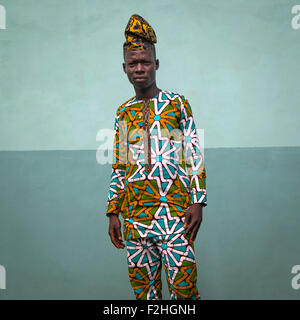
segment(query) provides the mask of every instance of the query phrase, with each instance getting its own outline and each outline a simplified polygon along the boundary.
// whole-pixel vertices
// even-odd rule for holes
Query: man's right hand
[[[109,216],[110,223],[109,221],[109,232],[108,232],[112,242],[116,248],[121,249],[119,248],[124,249],[125,246],[122,240],[121,229],[121,222],[117,215],[113,214]]]

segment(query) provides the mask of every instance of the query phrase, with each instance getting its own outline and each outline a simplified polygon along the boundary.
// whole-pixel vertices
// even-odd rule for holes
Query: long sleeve
[[[191,203],[199,203],[203,206],[207,205],[206,178],[206,172],[203,155],[201,153],[199,140],[196,129],[191,107],[187,99],[181,96],[182,100],[181,103],[181,107],[180,128],[182,132],[183,146],[183,151],[186,170],[187,171],[190,183],[190,191]]]
[[[109,189],[107,204],[107,209],[106,216],[113,214],[119,215],[120,211],[119,204],[120,197],[124,190],[124,185],[125,167],[124,156],[126,155],[126,151],[123,139],[122,140],[123,132],[120,136],[120,130],[123,130],[120,126],[119,115],[118,110],[115,118],[114,129],[114,134],[115,134],[113,146],[113,158],[111,178]]]

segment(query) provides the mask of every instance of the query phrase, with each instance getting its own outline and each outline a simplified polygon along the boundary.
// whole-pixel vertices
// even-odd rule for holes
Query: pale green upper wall
[[[300,86],[299,81],[300,29],[294,30],[291,26],[291,9],[298,1],[274,0],[222,0],[217,1],[205,0],[130,1],[118,0],[103,1],[97,0],[0,0],[0,4],[6,8],[7,30],[0,30],[0,150],[89,149],[96,149],[100,143],[95,140],[99,129],[108,128],[112,130],[116,107],[135,94],[121,68],[122,58],[123,31],[131,14],[138,13],[147,19],[154,28],[158,37],[157,54],[161,62],[157,75],[158,87],[185,94],[192,106],[197,127],[205,130],[205,148],[218,147],[299,146]]]

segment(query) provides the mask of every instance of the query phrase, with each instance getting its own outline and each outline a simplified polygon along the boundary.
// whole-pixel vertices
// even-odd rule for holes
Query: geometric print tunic
[[[155,97],[145,100],[138,100],[135,96],[118,107],[115,118],[114,129],[115,134],[113,148],[113,157],[112,170],[108,196],[106,215],[121,214],[124,219],[123,228],[123,234],[125,240],[174,234],[186,232],[183,227],[187,207],[194,203],[201,203],[203,207],[207,205],[206,181],[206,172],[191,107],[187,99],[182,95],[161,89]]]

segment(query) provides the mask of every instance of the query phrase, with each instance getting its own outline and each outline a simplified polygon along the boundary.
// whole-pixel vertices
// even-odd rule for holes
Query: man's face
[[[125,53],[125,63],[123,63],[123,70],[127,75],[129,80],[133,85],[136,88],[142,89],[150,87],[155,81],[156,70],[158,69],[159,65],[159,61],[154,59],[154,54],[151,48],[148,48],[144,50],[130,50]]]

